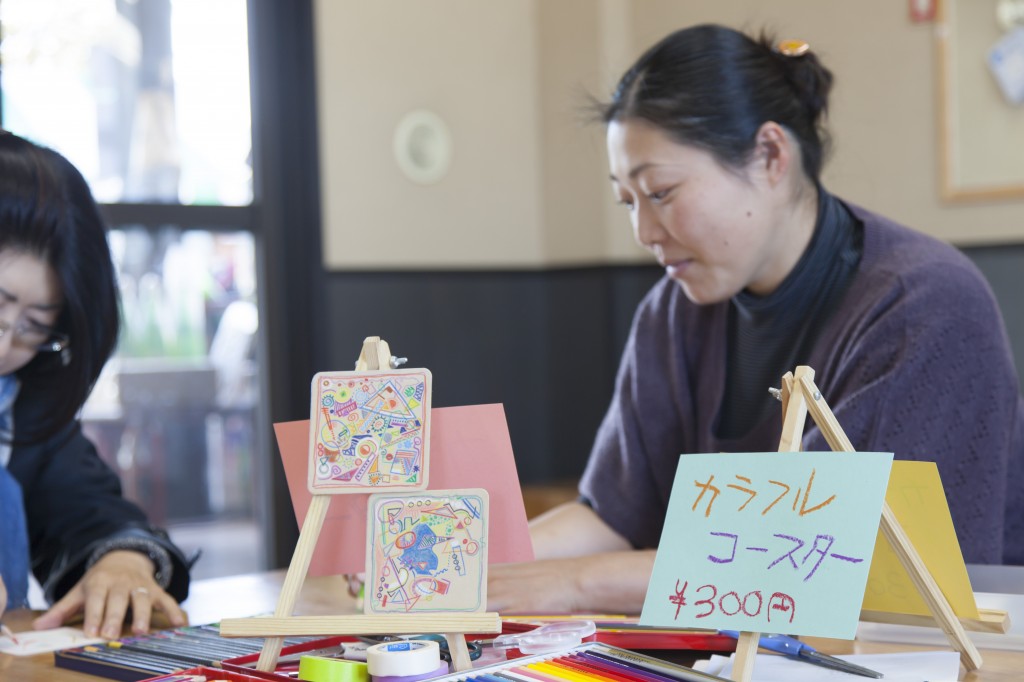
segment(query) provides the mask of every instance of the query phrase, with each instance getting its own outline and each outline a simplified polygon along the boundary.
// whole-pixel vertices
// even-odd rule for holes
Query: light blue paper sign
[[[893,455],[889,453],[858,452],[689,454],[680,458],[667,511],[667,516],[640,620],[642,625],[723,629],[852,639],[855,635]]]

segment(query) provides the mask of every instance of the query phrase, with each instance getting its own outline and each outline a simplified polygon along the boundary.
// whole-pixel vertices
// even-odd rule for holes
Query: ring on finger
[[[143,596],[148,596],[149,592],[147,588],[143,587],[137,587],[131,590],[133,594],[137,594]]]

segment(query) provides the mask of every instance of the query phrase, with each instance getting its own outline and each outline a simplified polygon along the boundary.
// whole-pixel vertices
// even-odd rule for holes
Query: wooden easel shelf
[[[355,635],[360,634],[411,634],[436,631],[449,632],[498,633],[501,629],[500,616],[494,612],[479,612],[475,613],[420,613],[373,615],[264,617],[223,620],[220,625],[221,636],[231,637],[314,636]]]
[[[1009,631],[1011,623],[1007,612],[993,609],[978,608],[980,619],[962,618],[958,619],[963,628],[968,631],[1005,634]],[[924,627],[935,627],[934,617],[929,616],[906,614],[900,614],[880,611],[862,610],[860,620],[872,622],[900,625],[908,625]]]

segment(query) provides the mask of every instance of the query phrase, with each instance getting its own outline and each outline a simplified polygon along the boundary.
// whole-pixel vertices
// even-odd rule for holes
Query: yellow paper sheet
[[[957,616],[978,619],[979,615],[936,465],[932,462],[914,461],[894,461],[886,494],[886,500]],[[868,610],[928,616],[930,612],[889,543],[879,530],[862,608]]]

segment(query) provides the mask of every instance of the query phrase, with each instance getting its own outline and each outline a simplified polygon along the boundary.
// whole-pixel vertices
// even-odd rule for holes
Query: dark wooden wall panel
[[[522,483],[541,484],[571,480],[580,475],[611,393],[618,363],[636,305],[662,272],[654,266],[607,267],[518,272],[448,272],[326,273],[321,305],[314,306],[322,315],[323,336],[312,340],[319,368],[326,370],[350,369],[366,335],[379,335],[390,343],[393,353],[409,357],[409,366],[425,366],[433,371],[435,407],[495,402],[504,404]],[[1018,370],[1024,378],[1024,307],[1018,294],[1024,273],[1024,246],[964,249],[988,277],[1002,308],[1014,348]],[[328,300],[337,307],[336,313],[326,309]]]
[[[1021,386],[1024,387],[1024,295],[1024,245],[1015,244],[984,247],[965,248],[963,250],[981,270],[991,286],[1000,306],[1014,353],[1015,362]],[[1021,222],[1024,224],[1024,214]]]
[[[321,297],[324,333],[314,341],[318,365],[325,370],[350,370],[365,336],[377,335],[387,340],[394,354],[409,357],[409,366],[429,367],[434,377],[433,405],[437,407],[485,403],[503,403],[523,483],[542,483],[579,477],[611,392],[619,359],[634,308],[643,294],[660,275],[658,267],[609,267],[548,271],[511,272],[327,273]]]

